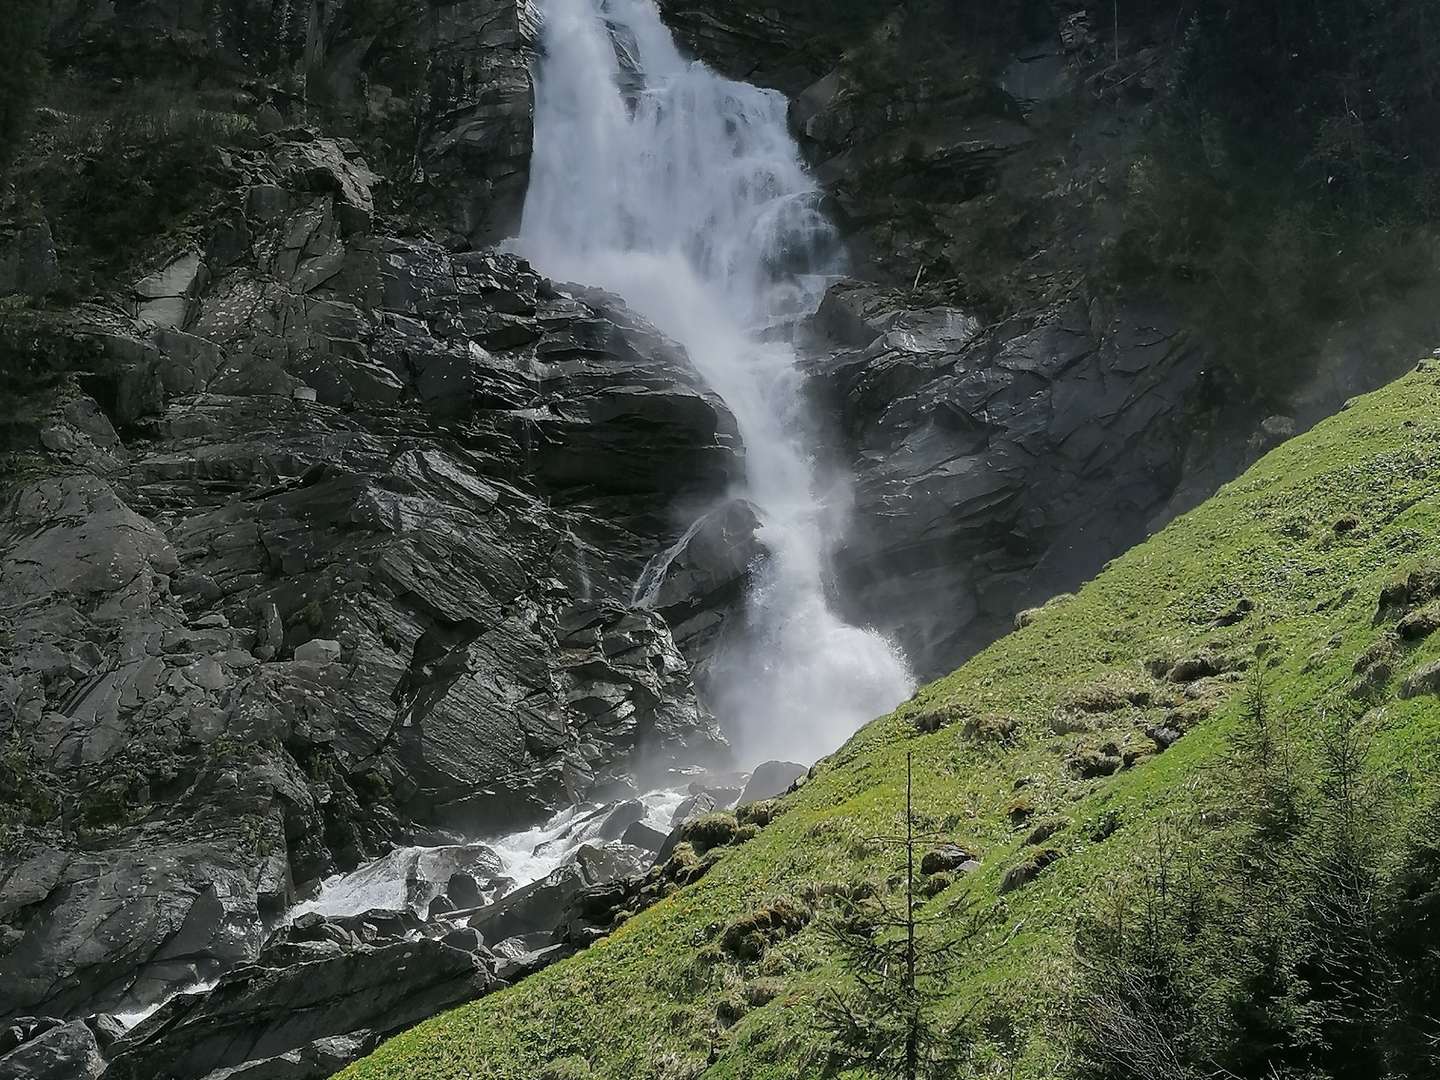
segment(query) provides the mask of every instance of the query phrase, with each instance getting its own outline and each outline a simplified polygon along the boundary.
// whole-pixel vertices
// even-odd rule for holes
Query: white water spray
[[[543,55],[537,80],[534,154],[519,247],[546,275],[610,289],[686,348],[695,366],[736,417],[746,450],[746,497],[758,508],[767,558],[748,599],[744,633],[714,658],[706,696],[745,758],[788,757],[808,761],[832,749],[861,724],[900,703],[914,688],[906,663],[886,639],[838,619],[826,597],[826,571],[842,525],[835,491],[822,492],[809,441],[795,353],[782,339],[795,318],[814,311],[839,258],[839,245],[786,127],[786,101],[780,94],[729,80],[680,55],[652,0],[543,0]]]

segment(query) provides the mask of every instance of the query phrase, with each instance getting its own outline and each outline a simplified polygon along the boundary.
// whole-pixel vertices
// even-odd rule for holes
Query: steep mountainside
[[[794,1075],[815,993],[834,973],[814,931],[742,963],[714,951],[708,929],[783,898],[768,934],[817,917],[819,896],[889,870],[856,839],[894,814],[895,767],[913,721],[956,725],[920,744],[951,771],[919,777],[930,823],[985,856],[974,885],[985,897],[1024,846],[1001,812],[1070,822],[1062,863],[1013,903],[1026,924],[974,978],[1011,989],[1019,1018],[1044,1016],[1061,996],[1072,898],[1137,845],[1091,843],[1082,824],[1129,791],[1143,822],[1219,754],[1234,685],[1215,671],[1180,687],[1135,665],[1211,645],[1233,661],[1278,627],[1281,684],[1298,710],[1348,661],[1374,576],[1426,553],[1429,374],[1413,377],[1260,467],[1265,490],[1235,489],[1104,579],[861,735],[765,828],[768,811],[680,843],[706,810],[790,785],[794,765],[738,774],[705,681],[770,552],[755,504],[736,495],[749,459],[738,419],[681,345],[593,282],[550,281],[514,252],[531,171],[543,25],[537,0],[13,0],[0,72],[0,1079],[266,1080],[327,1077],[413,1023],[506,986],[602,937],[616,914],[682,891],[569,965],[389,1050],[366,1071],[487,1068],[509,1076],[576,1052],[606,1075],[691,1075],[714,1055],[715,1075]],[[1367,23],[1340,64],[1327,37],[1295,42],[1332,112],[1284,99],[1329,141],[1304,161],[1304,200],[1242,153],[1237,136],[1176,126],[1199,61],[1177,4],[806,0],[658,0],[679,42],[718,70],[788,95],[763,99],[808,200],[844,237],[847,261],[795,338],[818,453],[798,455],[849,519],[812,573],[816,603],[898,644],[918,677],[939,677],[1007,632],[1020,612],[1068,590],[1353,395],[1380,386],[1440,340],[1433,220],[1366,177],[1423,174],[1430,155],[1401,140],[1436,108],[1425,0],[1381,3],[1411,19],[1383,79],[1369,77],[1388,38]],[[1085,713],[1066,736],[1043,733],[1055,700],[1112,670],[1145,699]],[[606,35],[626,94],[645,81],[613,18]],[[1399,741],[1424,710],[1419,697],[1392,709]],[[1060,1039],[1046,1035],[1024,1052],[1037,1077]],[[1306,643],[1328,619],[1345,635],[1331,654]],[[1255,84],[1312,86],[1282,63]],[[1198,173],[1175,170],[1176,148],[1204,157]],[[948,998],[957,1010],[979,984],[964,977]],[[1313,651],[1315,680],[1286,682]]]
[[[818,767],[798,792],[765,807],[758,836],[711,850],[704,878],[617,922],[612,934],[585,952],[513,988],[411,1031],[343,1074],[349,1080],[452,1077],[773,1078],[825,1075],[825,1039],[816,1008],[851,979],[824,928],[847,915],[846,897],[882,896],[901,887],[904,855],[869,840],[902,831],[906,754],[914,754],[916,822],[925,839],[924,915],[948,914],[926,933],[957,940],[961,951],[941,982],[935,1019],[974,1075],[1060,1078],[1093,1074],[1085,1049],[1085,982],[1075,943],[1089,929],[1196,921],[1175,962],[1201,966],[1208,949],[1227,979],[1243,979],[1260,926],[1230,917],[1260,873],[1234,864],[1259,802],[1260,773],[1285,756],[1300,819],[1328,821],[1336,719],[1363,714],[1361,754],[1344,775],[1372,793],[1351,806],[1364,842],[1345,869],[1390,868],[1391,844],[1415,826],[1434,851],[1435,766],[1440,759],[1436,593],[1440,377],[1430,364],[1267,456],[1211,500],[1115,562],[1083,589],[1024,616],[1022,627],[863,732]],[[1200,1002],[1215,1025],[1242,1021],[1226,1010],[1264,1006],[1219,979]],[[1256,688],[1283,735],[1256,763],[1251,756]],[[1112,1076],[1193,1076],[1176,1056],[1173,1071],[1149,1072],[1140,1056]],[[1405,905],[1416,922],[1434,915],[1433,881]],[[673,858],[693,863],[709,832]],[[1151,1050],[1164,1053],[1168,1028],[1155,1028]],[[1287,909],[1272,904],[1265,919],[1280,927]],[[958,865],[944,845],[955,845],[975,861]],[[966,934],[972,914],[983,912],[978,935]],[[1332,1036],[1349,1014],[1331,1011]],[[1417,1057],[1404,1066],[1431,1076]],[[1345,875],[1308,886],[1335,888]],[[1333,957],[1340,939],[1319,943]]]

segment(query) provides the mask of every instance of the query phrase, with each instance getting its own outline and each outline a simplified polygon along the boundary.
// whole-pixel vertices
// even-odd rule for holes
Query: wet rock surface
[[[645,561],[677,539],[670,506],[722,492],[740,464],[733,421],[677,348],[607,295],[547,283],[516,257],[388,234],[374,221],[373,174],[351,144],[292,129],[233,163],[233,203],[210,239],[139,276],[130,307],[89,306],[43,328],[84,360],[35,425],[39,472],[6,487],[0,534],[0,725],[8,740],[6,811],[13,822],[0,857],[0,1018],[142,1010],[187,984],[256,969],[117,1051],[135,1076],[233,1066],[255,1058],[330,1060],[315,1040],[383,1026],[355,992],[305,999],[304,1009],[333,1018],[280,1037],[216,1036],[212,1029],[271,1029],[277,1004],[324,991],[260,948],[276,918],[314,882],[409,842],[448,843],[534,821],[597,790],[631,785],[636,769],[704,759],[725,745],[692,690],[690,668],[661,615],[627,606]],[[415,991],[415,1020],[486,985],[456,960]],[[493,865],[414,867],[414,891],[440,895],[464,872],[481,898],[502,890]],[[380,972],[403,952],[347,955],[334,978],[383,990]]]
[[[486,992],[498,982],[480,950],[464,950],[423,934],[421,925],[407,913],[378,912],[350,919],[304,920],[274,936],[252,963],[226,974],[208,993],[177,996],[119,1040],[112,1049],[108,1077],[147,1078],[161,1075],[181,1080],[208,1076],[215,1070],[240,1066],[278,1068],[277,1058],[343,1065],[374,1045],[377,1039]]]
[[[936,674],[1008,629],[1016,611],[1064,590],[1091,571],[1098,554],[1124,550],[1164,517],[1186,464],[1190,410],[1205,375],[1204,354],[1165,310],[1100,304],[1064,306],[1045,322],[984,328],[966,312],[951,308],[907,309],[875,287],[842,285],[833,290],[816,323],[845,333],[857,348],[825,354],[814,366],[813,389],[821,408],[838,419],[837,448],[855,469],[855,526],[842,562],[855,612],[902,642],[920,672]]]
[[[83,1021],[73,1021],[65,1024],[58,1023],[27,1040],[8,1052],[0,1055],[0,1076],[10,1080],[95,1080],[104,1073],[106,1065],[93,1032]]]

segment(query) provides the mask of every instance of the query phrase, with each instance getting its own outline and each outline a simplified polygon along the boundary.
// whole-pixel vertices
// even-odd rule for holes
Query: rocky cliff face
[[[678,350],[610,297],[541,280],[515,257],[390,234],[374,212],[374,175],[351,143],[288,127],[229,159],[208,236],[182,236],[155,267],[90,306],[9,312],[6,330],[11,354],[50,357],[61,378],[27,400],[0,524],[6,801],[0,1015],[72,1015],[137,1009],[255,955],[273,921],[309,883],[404,843],[494,832],[594,793],[630,790],[638,775],[716,757],[724,748],[664,620],[626,603],[646,561],[675,538],[673,505],[715,497],[739,467],[734,422]]]
[[[841,565],[856,612],[900,639],[921,670],[940,671],[1006,631],[1018,610],[1069,589],[1093,572],[1095,560],[1134,544],[1163,516],[1181,477],[1204,372],[1203,357],[1169,311],[1130,304],[1073,302],[1040,319],[1007,321],[985,329],[963,310],[945,307],[912,310],[886,290],[860,286],[833,289],[817,319],[830,339],[849,340],[849,350],[828,351],[816,360],[813,385],[818,407],[837,420],[836,451],[850,461],[855,474],[855,528]]]
[[[512,235],[523,202],[531,144],[529,63],[535,46],[536,16],[528,0],[401,0],[395,4],[353,0],[331,4],[294,0],[273,4],[245,0],[118,3],[111,0],[61,0],[52,6],[50,45],[51,62],[84,79],[112,81],[132,93],[148,78],[172,81],[181,95],[223,91],[231,104],[265,130],[309,111],[324,116],[328,127],[359,139],[373,165],[382,163],[396,200],[478,246]]]

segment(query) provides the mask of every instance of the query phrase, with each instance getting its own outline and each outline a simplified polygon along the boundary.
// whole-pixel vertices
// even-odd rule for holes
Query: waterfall
[[[827,568],[843,529],[845,488],[817,469],[795,353],[785,337],[798,318],[814,311],[841,259],[840,245],[786,127],[786,101],[782,95],[727,79],[681,55],[652,0],[542,0],[542,54],[537,72],[532,170],[518,247],[547,276],[607,288],[685,347],[695,367],[736,417],[746,454],[744,497],[757,507],[766,559],[755,575],[740,633],[727,634],[706,678],[705,697],[744,758],[788,757],[808,761],[830,750],[863,723],[900,703],[914,687],[905,661],[885,638],[839,619],[827,597]]]

